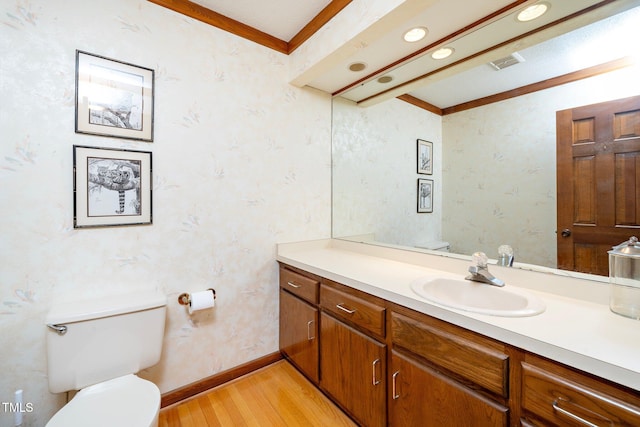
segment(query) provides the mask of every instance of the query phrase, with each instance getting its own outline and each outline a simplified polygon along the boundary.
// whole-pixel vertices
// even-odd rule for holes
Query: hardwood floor
[[[287,361],[282,360],[271,365],[194,397],[161,410],[159,420],[159,427],[260,426],[336,426],[355,427],[355,423],[337,407]]]

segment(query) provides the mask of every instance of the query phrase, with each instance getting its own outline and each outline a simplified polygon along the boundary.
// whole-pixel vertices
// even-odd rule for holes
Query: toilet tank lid
[[[419,242],[414,246],[418,248],[434,250],[448,247],[449,246],[449,242],[443,241],[428,241],[426,242]]]
[[[126,313],[140,311],[165,306],[167,302],[166,295],[155,291],[139,291],[126,294],[112,295],[77,301],[58,304],[51,307],[45,319],[45,324],[60,324],[69,323],[112,316]]]

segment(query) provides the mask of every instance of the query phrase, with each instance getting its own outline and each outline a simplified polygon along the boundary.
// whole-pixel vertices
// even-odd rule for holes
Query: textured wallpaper
[[[373,234],[373,238],[380,242],[413,246],[425,242],[441,239],[442,191],[441,175],[442,171],[441,117],[400,100],[394,99],[366,108],[359,107],[351,101],[336,97],[333,102],[333,237]],[[433,175],[417,174],[417,138],[433,142]],[[432,179],[434,184],[432,213],[417,213],[417,178]]]
[[[110,2],[17,0],[0,2],[0,213],[0,362],[0,401],[12,401],[15,389],[24,388],[24,402],[33,402],[34,412],[26,415],[26,426],[42,426],[65,401],[65,394],[53,395],[47,389],[44,318],[52,304],[144,289],[158,289],[168,296],[168,318],[161,363],[141,373],[166,392],[278,350],[278,309],[276,243],[330,237],[331,105],[329,94],[290,86],[288,57],[142,0],[115,0]],[[97,229],[73,229],[72,150],[73,144],[150,151],[153,156],[153,225]],[[148,143],[74,133],[75,49],[155,69],[155,141]],[[177,295],[210,287],[217,288],[216,309],[189,316],[177,302]],[[13,415],[0,410],[0,427],[13,426]]]

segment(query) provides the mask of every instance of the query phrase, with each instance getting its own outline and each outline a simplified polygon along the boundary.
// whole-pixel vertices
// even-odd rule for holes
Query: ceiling
[[[227,17],[243,23],[285,41],[291,40],[301,29],[324,9],[332,0],[271,0],[267,1],[261,0],[195,0],[194,2]]]
[[[640,25],[640,0],[542,0],[551,6],[544,16],[528,23],[518,22],[514,17],[517,12],[539,0],[405,0],[414,9],[411,14],[400,19],[395,15],[392,27],[386,24],[385,31],[369,32],[359,40],[357,36],[348,42],[359,47],[331,64],[331,68],[310,80],[306,84],[329,93],[350,99],[364,106],[406,94],[437,109],[448,108],[583,69],[627,55],[622,44],[613,41],[607,34],[614,34],[616,39],[637,39],[637,31],[630,32]],[[187,6],[176,8],[175,4],[195,4],[233,23],[238,22],[256,30],[257,37],[238,32],[237,34],[260,42],[260,33],[267,34],[285,47],[283,51],[289,53],[345,7],[358,6],[349,0],[200,0],[149,0],[196,18]],[[496,72],[487,62],[518,52],[525,61]],[[420,42],[408,43],[401,39],[404,31],[415,26],[422,26],[428,29],[427,37]],[[454,55],[446,60],[434,61],[429,54],[443,45],[455,48]],[[630,9],[626,17],[614,16],[597,27],[580,28],[589,23]],[[358,72],[349,71],[349,66],[357,61],[366,64],[366,68]],[[376,80],[382,76],[392,77],[391,83],[380,83]],[[233,27],[217,25],[217,16],[211,24],[233,32]],[[598,47],[585,47],[586,40],[593,40]],[[579,58],[575,52],[589,53]],[[603,56],[593,54],[602,51],[608,52]],[[604,50],[603,45],[616,48]],[[300,40],[294,46],[292,40]]]

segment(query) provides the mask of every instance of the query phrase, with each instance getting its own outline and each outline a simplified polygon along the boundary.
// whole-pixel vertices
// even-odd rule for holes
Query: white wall
[[[158,365],[140,374],[156,383],[165,392],[278,350],[276,242],[330,237],[330,102],[329,95],[288,85],[288,57],[142,0],[83,1],[1,1],[0,6],[0,234],[0,401],[12,401],[14,389],[23,388],[25,402],[33,402],[34,412],[26,415],[26,426],[41,426],[64,403],[65,395],[51,395],[47,389],[44,318],[52,303],[144,289],[159,289],[168,295],[168,314],[163,357]],[[153,155],[153,226],[73,230],[72,149],[73,144],[151,151]],[[74,133],[75,49],[155,69],[155,139],[152,144]],[[177,294],[213,286],[218,293],[216,310],[189,317],[177,302]],[[13,426],[13,415],[0,409],[0,426]]]
[[[441,239],[442,201],[441,172],[442,158],[441,117],[400,100],[394,99],[366,108],[359,107],[351,101],[336,97],[333,107],[333,236],[340,237],[367,234],[373,234],[376,241],[413,246],[417,243]],[[417,178],[433,179],[434,183],[433,213],[417,213]],[[417,175],[417,138],[433,142],[433,175]]]
[[[633,67],[443,117],[444,163],[443,175],[444,189],[443,236],[451,245],[452,252],[471,254],[479,249],[492,258],[498,257],[497,249],[502,244],[509,244],[514,248],[516,261],[522,260],[528,263],[552,267],[557,266],[556,235],[556,111],[640,94],[639,70]]]

